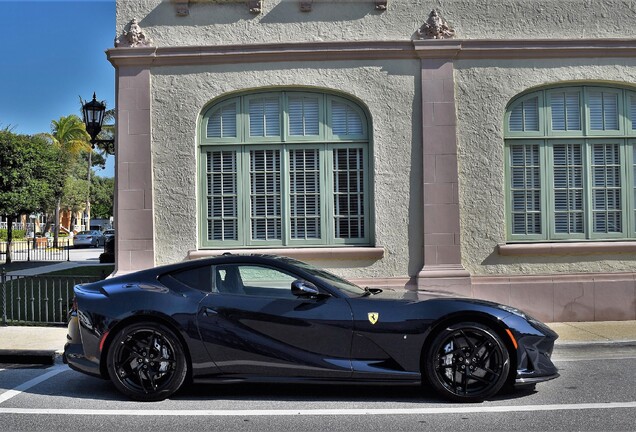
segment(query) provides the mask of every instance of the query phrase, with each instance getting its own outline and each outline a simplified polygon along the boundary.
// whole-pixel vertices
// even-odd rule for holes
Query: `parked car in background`
[[[104,246],[104,253],[100,254],[99,259],[100,263],[115,263],[115,239],[114,234],[110,236],[105,236],[106,238]]]
[[[74,238],[73,243],[75,248],[84,247],[96,247],[103,246],[105,242],[105,238],[101,231],[95,230],[91,230],[89,231],[82,231],[77,234]]]
[[[106,240],[111,237],[114,237],[115,234],[115,230],[113,229],[108,229],[104,231],[103,230],[103,234],[105,238],[105,240]]]

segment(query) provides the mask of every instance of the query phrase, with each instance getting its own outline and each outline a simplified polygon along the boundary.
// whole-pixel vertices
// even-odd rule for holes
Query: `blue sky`
[[[105,50],[112,47],[117,32],[115,26],[115,0],[0,0],[0,127],[11,126],[14,133],[31,134],[50,131],[51,120],[72,114],[81,115],[79,97],[90,100],[94,91],[99,100],[104,100],[109,108],[115,108],[114,82],[115,70],[106,58]],[[97,173],[103,176],[114,176],[113,158],[109,157],[106,170]]]

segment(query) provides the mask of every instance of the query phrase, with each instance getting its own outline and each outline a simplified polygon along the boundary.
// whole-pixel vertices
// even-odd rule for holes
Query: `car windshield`
[[[300,268],[309,273],[313,276],[329,285],[333,286],[351,296],[358,296],[366,294],[366,290],[349,281],[326,271],[327,270],[320,269],[311,265],[300,261],[285,257],[284,260],[293,265]]]
[[[90,235],[93,233],[90,231],[82,231],[77,234],[78,235]]]

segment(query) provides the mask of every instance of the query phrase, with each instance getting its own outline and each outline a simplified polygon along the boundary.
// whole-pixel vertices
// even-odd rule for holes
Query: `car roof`
[[[123,278],[138,278],[135,276],[152,275],[156,278],[172,272],[186,270],[201,266],[210,265],[228,264],[237,262],[241,262],[267,264],[281,264],[284,266],[294,265],[295,260],[284,256],[257,254],[232,254],[229,253],[218,256],[202,258],[159,266],[120,276]],[[298,268],[298,271],[304,273],[303,269]]]

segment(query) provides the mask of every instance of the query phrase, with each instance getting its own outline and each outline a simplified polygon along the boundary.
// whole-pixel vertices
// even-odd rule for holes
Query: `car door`
[[[198,322],[201,336],[211,358],[223,373],[244,376],[268,376],[342,378],[351,376],[350,354],[352,337],[352,312],[346,299],[327,295],[314,298],[299,298],[291,294],[291,283],[300,278],[288,271],[268,265],[256,264],[226,264],[213,266],[213,289],[200,303]]]

